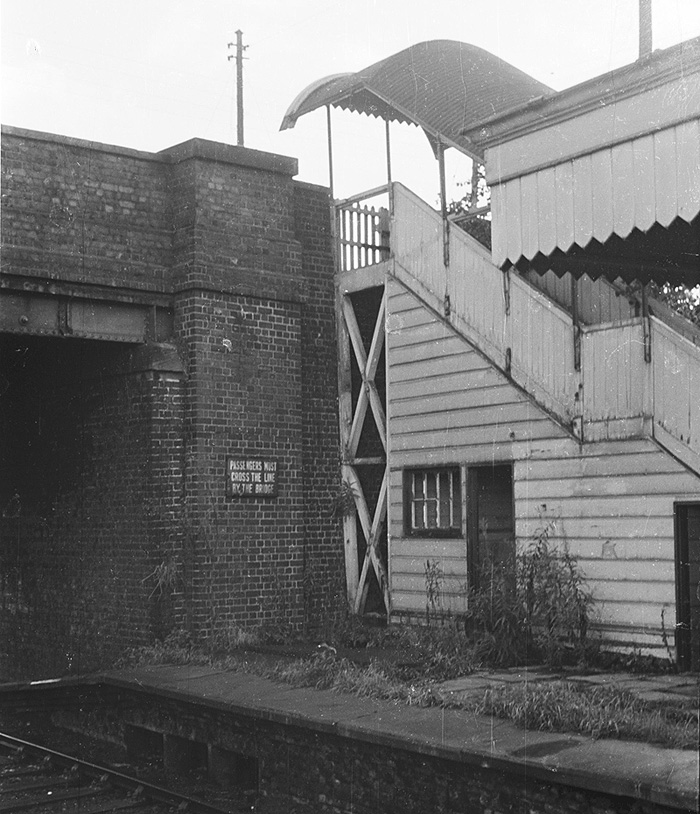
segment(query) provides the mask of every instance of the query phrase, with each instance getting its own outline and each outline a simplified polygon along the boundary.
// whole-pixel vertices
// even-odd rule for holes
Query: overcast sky
[[[318,111],[302,119],[293,131],[278,132],[286,107],[308,83],[330,74],[360,69],[417,42],[430,39],[455,39],[481,46],[558,90],[635,60],[638,47],[637,0],[323,0],[0,0],[2,47],[2,123],[156,152],[195,136],[235,144],[235,62],[227,60],[236,29],[242,29],[247,46],[244,83],[246,146],[299,157],[301,179],[326,184],[325,112]],[[337,164],[336,194],[348,195],[383,181],[383,128],[367,117],[337,111],[333,117]],[[700,35],[700,0],[653,0],[654,49]],[[395,175],[416,188],[421,182],[411,180],[418,166],[432,170],[432,155],[423,136],[413,128],[396,125],[391,130],[396,143]],[[452,176],[461,171],[455,163]]]

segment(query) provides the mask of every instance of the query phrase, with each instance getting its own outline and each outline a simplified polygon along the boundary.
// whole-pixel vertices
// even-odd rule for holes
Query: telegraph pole
[[[235,57],[236,61],[237,77],[237,143],[240,147],[244,145],[244,125],[243,102],[243,51],[248,47],[243,45],[243,32],[240,30],[236,30],[236,53]],[[229,49],[235,44],[231,42],[227,44]],[[229,55],[228,60],[234,59],[233,55]]]

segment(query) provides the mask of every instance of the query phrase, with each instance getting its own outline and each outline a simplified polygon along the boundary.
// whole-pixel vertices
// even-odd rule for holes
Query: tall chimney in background
[[[639,59],[643,59],[652,53],[652,0],[639,0]]]

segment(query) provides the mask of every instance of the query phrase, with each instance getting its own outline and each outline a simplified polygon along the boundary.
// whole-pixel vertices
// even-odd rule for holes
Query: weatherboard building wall
[[[553,543],[566,547],[577,558],[594,598],[594,621],[609,641],[643,647],[665,657],[664,632],[672,644],[675,625],[674,501],[700,501],[700,479],[646,438],[601,442],[582,446],[450,325],[397,281],[388,281],[388,424],[391,442],[389,522],[392,612],[398,617],[405,614],[423,616],[426,612],[426,559],[438,563],[444,577],[440,601],[443,611],[465,612],[470,540],[466,533],[445,540],[406,534],[405,528],[403,473],[405,468],[455,465],[462,468],[498,464],[512,465],[515,535],[522,546],[548,524]],[[463,517],[467,517],[471,508],[465,494]]]

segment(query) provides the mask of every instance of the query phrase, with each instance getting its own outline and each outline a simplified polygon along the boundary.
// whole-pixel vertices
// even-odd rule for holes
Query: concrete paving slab
[[[651,690],[634,690],[634,694],[643,701],[654,704],[665,703],[681,702],[682,700],[677,693],[671,693],[667,691]]]
[[[460,692],[481,691],[491,686],[493,682],[487,678],[480,676],[473,676],[471,677],[459,678],[440,683],[439,688],[442,692],[450,693],[453,692]]]

